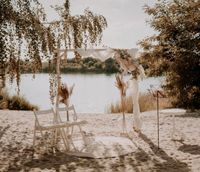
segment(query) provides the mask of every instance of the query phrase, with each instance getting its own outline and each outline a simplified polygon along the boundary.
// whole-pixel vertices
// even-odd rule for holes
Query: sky
[[[113,48],[139,48],[137,43],[142,40],[146,37],[155,34],[155,32],[150,26],[147,22],[150,18],[146,13],[145,15],[143,8],[145,4],[152,6],[157,0],[70,0],[71,8],[71,14],[73,15],[78,14],[82,14],[85,8],[88,8],[95,13],[103,15],[107,19],[108,25],[107,29],[103,33],[102,46],[107,46]],[[51,7],[51,5],[63,5],[64,0],[39,0],[44,6],[46,12],[48,21],[52,21],[58,19],[58,15],[56,13]]]

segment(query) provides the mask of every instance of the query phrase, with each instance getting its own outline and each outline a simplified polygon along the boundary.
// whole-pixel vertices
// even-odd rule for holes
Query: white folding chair
[[[72,106],[61,108],[59,108],[58,107],[56,116],[57,114],[58,123],[64,124],[66,125],[65,129],[66,137],[67,137],[66,139],[69,143],[69,145],[73,145],[72,146],[75,151],[77,151],[77,149],[73,142],[74,137],[76,136],[74,130],[75,127],[77,127],[81,135],[83,141],[85,145],[87,144],[85,132],[82,130],[82,126],[88,123],[86,120],[79,120],[77,116],[77,114],[73,105]]]
[[[41,135],[42,139],[43,140],[46,147],[48,149],[47,143],[47,139],[45,137],[45,133],[43,132],[48,132],[49,130],[52,134],[51,142],[51,146],[57,146],[52,144],[57,144],[56,141],[58,135],[62,137],[61,138],[63,142],[66,149],[68,149],[69,148],[66,140],[65,133],[63,129],[64,127],[65,129],[66,125],[62,123],[58,123],[58,120],[57,120],[54,112],[53,109],[48,109],[50,110],[35,111],[34,109],[35,121],[34,131],[33,142],[33,147],[35,148],[36,135],[38,131]],[[44,116],[45,114],[45,118]]]

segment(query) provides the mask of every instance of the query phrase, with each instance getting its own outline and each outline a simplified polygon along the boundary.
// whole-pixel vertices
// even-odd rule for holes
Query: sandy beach
[[[88,172],[92,171],[95,172],[107,171],[120,172],[135,172],[153,171],[164,172],[186,172],[190,171],[195,172],[200,172],[200,115],[197,113],[193,113],[176,116],[176,128],[185,134],[185,140],[183,141],[178,140],[174,141],[171,138],[172,126],[172,117],[160,115],[160,150],[157,149],[157,136],[156,113],[155,111],[145,112],[141,114],[143,121],[143,127],[141,133],[137,133],[132,130],[132,121],[133,117],[130,113],[126,115],[127,123],[127,127],[130,137],[136,146],[138,148],[134,152],[124,156],[109,158],[94,159],[88,158],[81,158],[67,155],[64,151],[53,154],[46,154],[42,153],[36,156],[32,157],[32,143],[33,139],[34,117],[33,112],[17,111],[0,111],[0,171],[30,171],[34,172],[43,171],[75,171],[79,172],[83,171]],[[94,134],[96,136],[119,136],[122,130],[121,123],[122,121],[121,114],[78,114],[79,118],[88,121],[88,124],[83,127],[86,132]]]

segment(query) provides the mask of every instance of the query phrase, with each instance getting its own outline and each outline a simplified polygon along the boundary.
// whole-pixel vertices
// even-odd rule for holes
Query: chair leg
[[[53,147],[54,141],[53,142],[54,134],[54,130],[51,131],[51,132],[53,136],[52,135],[51,143],[51,147]]]
[[[71,129],[71,136],[73,134],[74,126],[72,126]]]
[[[42,138],[42,139],[44,142],[45,144],[46,141],[44,137],[44,135],[42,131],[40,129],[40,131]],[[45,145],[46,149],[46,151],[48,151],[48,147],[46,143]]]
[[[68,143],[69,148],[70,150],[70,145],[72,145],[73,149],[76,151],[77,150],[73,142],[72,138],[72,134],[71,132],[70,139],[68,136],[70,132],[70,128],[72,127],[67,127],[66,130],[65,134],[64,134],[66,139]],[[65,131],[65,130],[64,129],[64,131]],[[66,133],[67,133],[67,134],[66,135]]]
[[[84,132],[82,130],[80,125],[78,125],[79,129],[83,139],[85,145],[87,146],[87,143]]]
[[[63,128],[59,130],[61,130],[60,133],[61,131],[61,136],[63,140],[65,147],[66,151],[69,150],[70,150],[70,142],[67,137],[65,132],[65,128],[64,130]]]
[[[36,134],[36,130],[34,129],[33,142],[33,148],[35,148],[35,140]]]
[[[33,142],[33,148],[32,159],[34,157],[35,149],[35,145],[36,135],[36,131],[34,127],[34,129]]]

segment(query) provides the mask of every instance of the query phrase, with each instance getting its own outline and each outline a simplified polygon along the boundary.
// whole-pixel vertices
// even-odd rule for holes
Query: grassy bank
[[[155,110],[157,106],[157,103],[156,98],[155,98],[149,93],[144,93],[146,94],[141,94],[139,98],[140,111],[142,112],[151,110]],[[128,96],[125,100],[125,111],[128,113],[132,113],[133,111],[133,103],[132,96]],[[122,111],[121,102],[114,102],[116,103],[112,103],[108,109],[109,112],[114,113],[118,113]],[[160,109],[162,109],[172,107],[170,100],[167,98],[160,98],[159,101],[159,105]]]
[[[18,110],[31,110],[35,109],[38,110],[38,107],[34,105],[33,105],[27,100],[23,97],[21,96],[16,95],[12,96],[9,95],[7,91],[3,90],[5,91],[0,91],[0,109]]]

